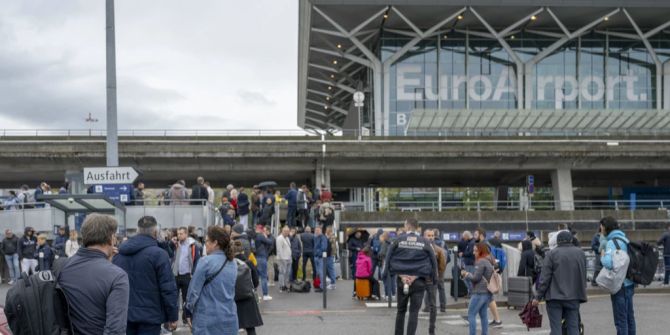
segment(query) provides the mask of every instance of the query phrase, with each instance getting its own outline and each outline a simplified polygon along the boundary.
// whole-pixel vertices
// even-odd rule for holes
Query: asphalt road
[[[395,315],[395,309],[389,309],[383,304],[377,307],[367,306],[365,302],[358,301],[351,298],[351,283],[347,281],[340,281],[336,290],[328,292],[328,309],[322,310],[322,295],[315,293],[279,293],[271,286],[272,301],[262,303],[261,307],[265,325],[256,331],[261,335],[284,335],[307,334],[329,335],[382,334],[393,334]],[[670,308],[670,293],[641,293],[635,295],[635,308],[638,334],[666,334],[670,325],[668,314]],[[591,293],[588,303],[582,305],[582,318],[585,325],[586,334],[606,335],[615,334],[609,294]],[[468,334],[467,323],[459,317],[466,314],[466,309],[459,309],[449,296],[450,307],[446,313],[438,313],[437,334]],[[503,327],[489,330],[490,334],[504,335],[523,334],[549,334],[548,321],[545,314],[544,328],[529,331],[522,325],[518,316],[519,311],[500,308]],[[418,334],[427,334],[428,314],[420,314]],[[8,289],[8,285],[1,285],[0,290],[0,302],[4,303],[5,296]],[[189,334],[188,329],[182,328],[175,334]],[[541,313],[546,314],[545,306],[541,306]]]

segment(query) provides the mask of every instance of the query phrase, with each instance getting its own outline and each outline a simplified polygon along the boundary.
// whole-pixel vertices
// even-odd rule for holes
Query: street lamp
[[[362,138],[362,118],[361,109],[364,105],[365,96],[363,92],[359,91],[356,91],[353,96],[354,104],[354,106],[358,108],[358,139],[361,140]]]

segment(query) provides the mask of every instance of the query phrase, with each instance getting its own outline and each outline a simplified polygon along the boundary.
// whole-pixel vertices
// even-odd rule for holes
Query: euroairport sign
[[[90,167],[88,168],[84,168],[84,185],[98,185],[105,184],[103,185],[133,184],[140,174],[132,167]]]

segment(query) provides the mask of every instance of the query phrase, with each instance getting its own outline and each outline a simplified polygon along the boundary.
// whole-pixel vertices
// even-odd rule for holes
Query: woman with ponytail
[[[207,232],[205,245],[208,256],[203,258],[199,261],[189,287],[188,292],[186,306],[193,314],[192,331],[193,335],[211,334],[234,335],[238,334],[238,319],[235,301],[235,289],[237,273],[237,263],[233,260],[234,256],[231,244],[230,236],[222,227],[210,226]]]

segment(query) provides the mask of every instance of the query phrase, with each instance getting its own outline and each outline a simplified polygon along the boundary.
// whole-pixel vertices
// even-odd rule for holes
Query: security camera
[[[74,198],[68,198],[68,202],[70,203],[74,203]]]

